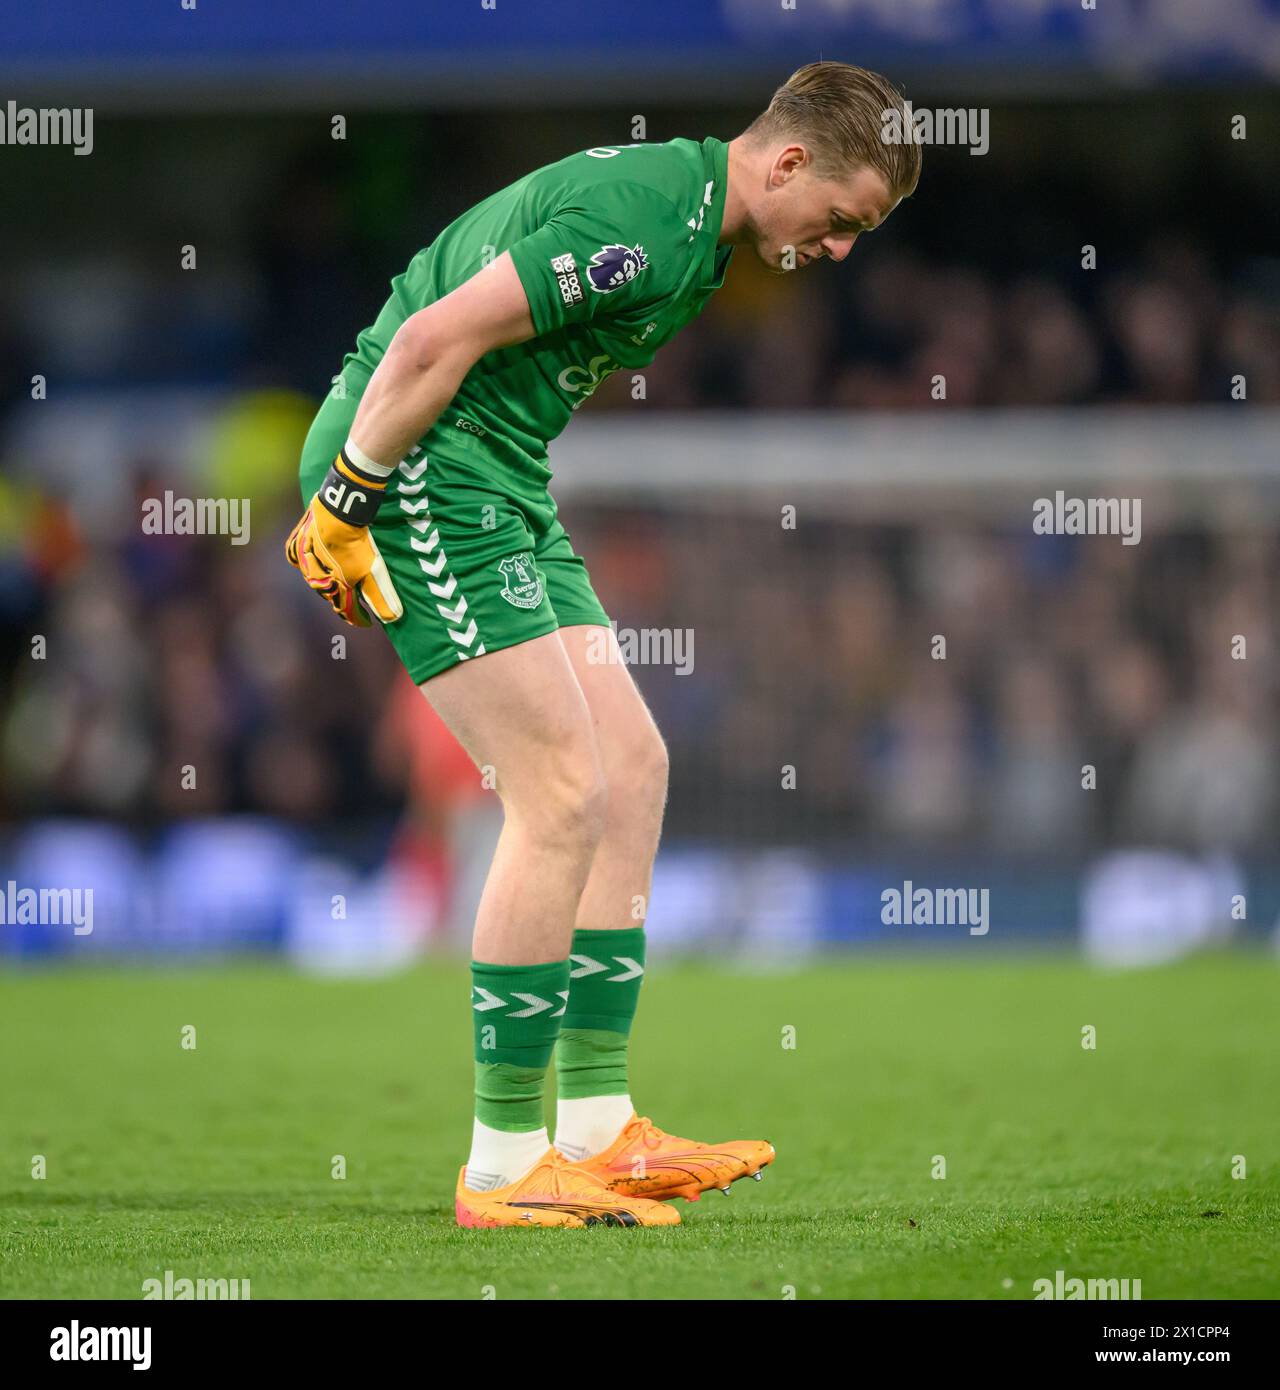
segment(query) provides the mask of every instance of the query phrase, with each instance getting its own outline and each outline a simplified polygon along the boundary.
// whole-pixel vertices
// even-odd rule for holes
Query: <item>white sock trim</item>
[[[602,1151],[615,1141],[634,1113],[634,1107],[629,1094],[557,1100],[557,1117],[555,1147],[572,1161],[579,1162]]]
[[[484,1192],[508,1185],[524,1175],[545,1155],[550,1146],[547,1130],[543,1127],[535,1131],[508,1132],[491,1128],[475,1118],[471,1150],[464,1177],[464,1186],[473,1191]]]

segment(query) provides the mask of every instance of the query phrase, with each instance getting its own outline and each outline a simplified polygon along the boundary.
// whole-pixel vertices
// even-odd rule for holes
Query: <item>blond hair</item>
[[[882,136],[890,111],[904,112],[904,96],[882,75],[836,61],[817,61],[798,69],[774,94],[767,109],[742,133],[755,144],[777,137],[796,137],[812,149],[816,174],[822,178],[835,178],[867,165],[881,174],[894,198],[910,196],[918,182],[921,166],[920,145],[916,142],[886,143]]]

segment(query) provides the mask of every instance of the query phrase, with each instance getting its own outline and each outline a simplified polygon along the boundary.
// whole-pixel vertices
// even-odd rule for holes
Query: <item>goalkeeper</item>
[[[532,172],[460,216],[410,262],[373,326],[362,332],[306,437],[300,473],[307,510],[287,541],[287,558],[348,623],[380,622],[415,682],[478,766],[494,768],[505,821],[477,913],[471,963],[476,1099],[470,1155],[458,1176],[454,1205],[461,1225],[668,1225],[680,1220],[667,1201],[760,1174],[775,1152],[761,1139],[709,1144],[673,1137],[634,1111],[628,1077],[628,1044],[645,968],[643,921],[666,795],[666,748],[619,654],[609,620],[549,496],[548,444],[610,372],[643,368],[721,286],[734,247],[745,246],[778,274],[824,257],[840,261],[916,187],[920,146],[882,140],[888,113],[904,114],[902,96],[881,76],[836,62],[816,62],[797,71],[739,137],[591,149]],[[543,1083],[554,1055],[559,1091],[553,1144],[543,1120]]]

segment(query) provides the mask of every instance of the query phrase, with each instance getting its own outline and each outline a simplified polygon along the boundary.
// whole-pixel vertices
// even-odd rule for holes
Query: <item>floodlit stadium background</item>
[[[302,51],[286,4],[154,15],[86,5],[56,37],[29,13],[6,18],[0,97],[95,107],[94,151],[1,147],[0,366],[0,883],[94,888],[94,933],[6,924],[0,954],[25,959],[282,951],[319,970],[368,970],[464,943],[499,812],[375,632],[355,634],[334,660],[335,622],[284,563],[280,544],[298,512],[296,453],[315,407],[393,275],[458,212],[533,167],[584,147],[677,136],[735,136],[796,65],[822,55],[885,70],[920,107],[988,108],[990,151],[928,147],[919,191],[845,263],[774,281],[740,253],[712,306],[636,382],[621,372],[602,387],[551,451],[563,517],[621,631],[680,634],[679,659],[632,668],[670,744],[674,783],[648,929],[655,944],[782,965],[824,945],[948,945],[968,951],[1072,941],[1109,961],[1157,960],[1234,934],[1262,942],[1277,921],[1277,510],[1280,505],[1280,13],[1269,3],[1131,5],[965,0],[934,4],[650,4],[544,5],[430,18],[369,0],[349,16],[323,11]],[[141,502],[166,493],[252,499],[250,541],[142,534]],[[880,893],[903,884],[989,889],[991,931],[884,925]],[[1033,534],[1033,503],[1066,495],[1142,498],[1142,541]]]

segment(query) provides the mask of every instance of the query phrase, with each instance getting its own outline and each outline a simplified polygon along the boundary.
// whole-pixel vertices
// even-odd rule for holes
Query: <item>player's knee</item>
[[[646,722],[633,739],[629,740],[620,766],[614,775],[621,787],[625,787],[628,801],[638,812],[648,818],[656,811],[660,813],[666,801],[669,773],[669,759],[665,741],[651,722]]]
[[[604,831],[608,791],[598,748],[589,724],[580,729],[568,730],[544,743],[534,765],[514,784],[509,781],[502,799],[508,816],[518,818],[531,838],[562,850],[593,851]]]
[[[670,763],[666,743],[655,727],[650,738],[646,742],[642,759],[641,780],[650,801],[660,810],[665,805],[669,779]]]
[[[539,812],[544,818],[544,832],[562,846],[575,846],[586,852],[594,851],[604,832],[607,807],[608,790],[602,766],[594,748],[559,760],[548,779]]]

